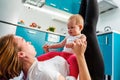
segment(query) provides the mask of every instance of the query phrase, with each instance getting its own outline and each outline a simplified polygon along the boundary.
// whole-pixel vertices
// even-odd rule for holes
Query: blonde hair
[[[82,24],[80,25],[84,26],[84,20],[82,16],[78,14],[76,14],[72,15],[69,19],[70,20],[75,20],[77,25]]]
[[[19,60],[17,54],[18,50],[19,52],[19,47],[18,49],[17,45],[14,40],[14,35],[12,34],[8,35],[7,35],[0,38],[0,79],[3,78],[8,80],[9,79],[19,75],[22,69],[22,65]]]

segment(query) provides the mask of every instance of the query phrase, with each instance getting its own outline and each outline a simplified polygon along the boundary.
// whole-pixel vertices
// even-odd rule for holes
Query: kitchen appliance
[[[1,36],[5,35],[9,33],[13,33],[14,35],[16,28],[19,16],[23,8],[23,1],[21,0],[9,0],[11,1],[5,0],[0,0],[0,36]]]
[[[100,14],[104,13],[111,10],[118,8],[118,7],[114,0],[98,0],[99,6],[99,10]]]
[[[38,7],[42,7],[45,3],[45,0],[26,0],[24,1],[26,5],[27,4],[33,5]]]

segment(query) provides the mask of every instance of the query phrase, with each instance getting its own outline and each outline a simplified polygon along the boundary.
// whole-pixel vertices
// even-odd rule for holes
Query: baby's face
[[[68,25],[67,23],[68,33],[69,35],[74,36],[79,35],[81,32],[80,26],[76,24],[76,21],[74,20],[69,20]]]

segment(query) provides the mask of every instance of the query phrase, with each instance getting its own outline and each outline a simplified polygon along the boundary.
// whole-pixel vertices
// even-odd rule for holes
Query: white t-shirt
[[[75,41],[75,40],[80,38],[82,34],[75,36],[68,36],[66,39],[66,44],[69,43],[71,43]],[[63,51],[65,52],[74,53],[74,51],[70,48],[66,48],[64,45]]]
[[[69,66],[65,59],[59,56],[57,56],[53,58],[42,62],[40,62],[36,60],[30,68],[28,72],[27,79],[28,80],[57,80],[59,75],[61,74],[62,75],[65,77],[68,75],[69,71]]]

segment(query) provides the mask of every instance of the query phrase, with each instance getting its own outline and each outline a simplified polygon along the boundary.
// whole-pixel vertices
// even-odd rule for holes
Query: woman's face
[[[21,38],[23,37],[16,36],[14,37],[15,41],[20,49],[24,52],[26,56],[33,57],[35,57],[36,53],[35,49],[31,44],[30,42],[26,42],[25,39]]]

